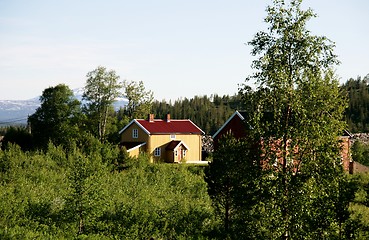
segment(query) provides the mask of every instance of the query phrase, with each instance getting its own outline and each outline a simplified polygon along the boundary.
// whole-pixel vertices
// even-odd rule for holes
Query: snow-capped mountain
[[[40,103],[38,98],[32,98],[34,99],[24,100],[0,100],[0,126],[6,125],[19,124],[26,123],[27,121],[28,116],[34,113],[36,109],[40,106]]]
[[[116,100],[113,104],[114,107],[117,111],[120,108],[125,106],[128,102],[128,100],[126,98],[120,97],[116,99]],[[84,102],[82,98],[84,92],[84,88],[76,88],[78,89],[74,89],[73,91],[75,98],[79,100],[82,104],[85,104],[85,100]]]
[[[27,100],[0,100],[0,126],[18,124],[25,124],[29,115],[33,114],[40,105],[39,97],[37,97]],[[127,99],[123,98],[118,98],[113,104],[115,109],[117,110],[122,107],[123,107],[128,103]],[[74,95],[78,100],[82,102],[83,88],[79,88],[73,90]]]

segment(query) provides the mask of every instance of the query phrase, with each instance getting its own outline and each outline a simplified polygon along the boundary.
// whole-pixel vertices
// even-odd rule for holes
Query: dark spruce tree
[[[343,91],[347,94],[349,101],[348,107],[345,112],[346,119],[350,131],[355,133],[360,132],[369,132],[369,90],[368,86],[369,80],[369,74],[363,78],[359,77],[356,79],[350,79],[344,84],[342,86]]]
[[[222,224],[219,228],[218,237],[224,239],[259,239],[263,237],[258,226],[260,222],[260,216],[259,212],[264,210],[258,208],[258,203],[261,199],[266,197],[264,189],[260,180],[260,175],[262,171],[257,152],[254,152],[258,150],[247,138],[243,139],[235,139],[232,134],[227,134],[220,139],[219,145],[213,154],[213,158],[205,172],[205,180],[208,185],[208,192],[213,204],[217,216]]]
[[[189,119],[201,128],[206,134],[213,135],[236,110],[243,110],[244,108],[242,99],[242,95],[238,94],[231,96],[227,95],[221,96],[215,94],[208,97],[207,95],[201,96],[196,96],[192,98],[176,99],[173,104],[171,101],[167,102],[165,100],[161,101],[154,101],[152,105],[152,114],[153,112],[157,118],[164,118],[168,112],[173,118],[180,119]]]

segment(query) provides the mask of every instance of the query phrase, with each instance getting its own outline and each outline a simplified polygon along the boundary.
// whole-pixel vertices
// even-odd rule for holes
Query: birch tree
[[[96,133],[100,141],[104,140],[106,133],[106,128],[108,120],[109,111],[111,108],[112,104],[121,94],[122,84],[118,81],[120,77],[116,73],[114,70],[108,70],[104,67],[100,66],[94,70],[88,73],[83,98],[86,102],[85,109],[90,120],[91,124],[93,124],[94,133]]]
[[[125,112],[129,119],[139,118],[143,118],[147,116],[150,112],[152,107],[153,101],[153,92],[149,90],[146,90],[143,81],[136,82],[134,81],[127,81],[127,80],[123,82],[123,87],[125,92],[125,96],[129,102],[125,108]]]
[[[330,239],[341,234],[342,228],[336,213],[337,206],[339,199],[340,186],[344,180],[341,165],[339,136],[343,131],[345,125],[342,120],[346,102],[340,91],[338,78],[334,72],[335,66],[339,63],[334,52],[334,43],[324,36],[314,36],[306,27],[307,21],[316,16],[311,9],[303,10],[301,6],[302,0],[274,0],[272,5],[267,8],[267,16],[264,21],[268,24],[268,30],[258,32],[249,43],[253,48],[251,54],[257,58],[252,65],[255,73],[246,79],[253,82],[256,87],[253,98],[253,108],[247,120],[253,127],[250,132],[255,141],[260,141],[262,156],[261,161],[265,164],[264,168],[273,170],[264,172],[263,180],[268,182],[270,198],[264,205],[268,214],[264,219],[263,227],[267,225],[268,239]]]

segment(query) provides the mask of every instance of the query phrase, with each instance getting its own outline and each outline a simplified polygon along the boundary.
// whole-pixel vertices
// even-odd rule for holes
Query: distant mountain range
[[[0,126],[12,125],[19,124],[27,124],[27,119],[29,115],[33,114],[40,105],[39,97],[37,97],[27,100],[0,100]],[[116,111],[120,108],[125,106],[128,102],[128,100],[124,98],[120,98],[113,104]],[[73,89],[74,96],[80,101],[82,101],[83,88]]]

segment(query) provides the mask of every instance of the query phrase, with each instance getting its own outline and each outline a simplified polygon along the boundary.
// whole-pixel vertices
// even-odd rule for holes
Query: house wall
[[[198,161],[203,159],[201,159],[202,147],[202,140],[201,135],[197,135],[193,134],[195,135],[178,135],[176,136],[176,140],[180,140],[184,142],[185,145],[189,148],[184,159],[184,160],[189,161]]]
[[[151,162],[158,161],[163,161],[165,160],[173,162],[173,158],[168,159],[167,157],[168,155],[165,150],[166,145],[173,140],[182,140],[189,149],[186,154],[185,160],[190,161],[196,161],[201,160],[201,150],[202,146],[201,135],[191,134],[176,134],[176,139],[171,139],[169,134],[149,135],[144,131],[135,123],[134,123],[125,130],[125,131],[121,133],[121,142],[146,142],[146,145],[141,148],[141,151],[146,151],[151,157]],[[154,151],[156,147],[161,147],[161,157],[154,157]],[[139,148],[129,152],[129,156],[138,156],[140,152]],[[133,129],[138,129],[138,138],[133,138],[132,133]]]
[[[140,128],[136,123],[134,123],[126,129],[121,135],[121,142],[138,142],[143,143],[141,142],[146,142],[146,145],[128,152],[129,156],[134,157],[138,157],[140,153],[141,152],[146,151],[149,137],[147,133]],[[132,134],[133,130],[134,129],[138,129],[138,138],[133,138]]]
[[[148,153],[152,156],[154,161],[162,160],[166,160],[165,159],[167,155],[165,151],[165,146],[166,148],[167,144],[173,140],[180,140],[184,142],[188,147],[189,148],[184,159],[188,161],[197,161],[201,160],[201,143],[202,145],[201,139],[201,135],[187,135],[177,134],[175,139],[171,139],[169,134],[164,134],[162,135],[151,135],[150,143],[148,146]],[[154,150],[158,147],[162,148],[161,149],[161,157],[154,157]],[[173,159],[166,159],[169,161],[173,161]]]
[[[352,165],[350,165],[351,160],[350,145],[350,139],[351,138],[342,136],[341,138],[340,136],[341,146],[341,157],[343,168],[346,171],[350,173],[353,173]]]
[[[151,135],[150,138],[150,144],[149,142],[147,151],[150,156],[152,156],[152,161],[156,162],[159,161],[165,161],[166,159],[166,155],[165,148],[170,141],[170,135],[163,134],[165,135]],[[154,156],[154,152],[156,148],[157,148],[160,147],[161,149],[161,156],[159,157]]]
[[[126,129],[121,135],[121,142],[147,142],[148,138],[148,134],[144,131],[135,123],[134,123]],[[133,129],[138,129],[138,138],[134,138],[132,137],[132,133]]]
[[[235,115],[228,123],[228,124],[224,126],[222,130],[218,133],[214,139],[214,148],[216,149],[219,145],[219,140],[228,133],[232,133],[233,136],[237,139],[243,138],[247,136],[247,132],[246,127],[244,124],[243,120],[240,119],[239,116]],[[346,172],[353,173],[354,171],[354,166],[352,162],[350,149],[351,145],[350,142],[350,138],[347,136],[342,136],[340,137],[341,143],[341,153],[340,151],[343,168]],[[264,164],[266,163],[262,163],[262,165]]]
[[[239,139],[245,137],[246,137],[246,127],[244,123],[239,117],[240,116],[235,115],[228,123],[216,136],[214,140],[214,147],[216,148],[221,137],[225,135],[229,132],[231,132],[233,136],[237,139]]]
[[[141,151],[144,151],[144,147],[146,146],[143,146],[139,148],[136,148],[128,152],[129,154],[129,156],[134,157],[138,157]]]

